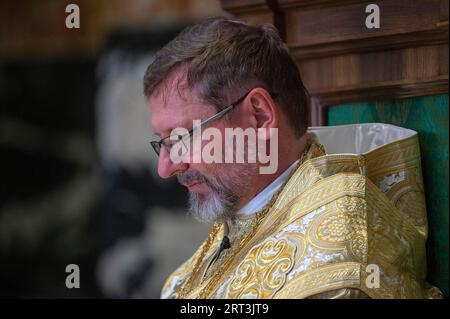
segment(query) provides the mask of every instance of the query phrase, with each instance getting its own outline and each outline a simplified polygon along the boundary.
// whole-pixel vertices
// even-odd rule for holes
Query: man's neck
[[[244,199],[238,209],[239,210],[241,209],[271,184],[282,174],[295,162],[297,161],[304,150],[306,145],[307,138],[306,133],[303,137],[298,140],[298,143],[293,143],[298,147],[293,147],[293,145],[285,145],[285,147],[280,146],[279,154],[278,159],[278,166],[277,171],[273,174],[258,174],[254,181],[253,185],[256,186],[250,194]]]
[[[262,210],[276,193],[280,187],[282,187],[291,174],[294,169],[295,169],[299,159],[297,159],[281,174],[273,181],[268,185],[260,192],[248,202],[237,212],[237,215],[251,215]]]

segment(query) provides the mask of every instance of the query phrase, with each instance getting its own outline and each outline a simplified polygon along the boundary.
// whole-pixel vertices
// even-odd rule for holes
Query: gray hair
[[[253,26],[243,22],[220,17],[206,19],[202,22],[184,29],[181,33],[158,52],[154,60],[148,67],[144,77],[144,94],[148,97],[155,91],[173,69],[180,66],[186,66],[185,78],[189,88],[198,90],[200,99],[220,110],[229,104],[231,96],[243,95],[242,88],[246,88],[249,83],[256,83],[270,91],[278,94],[277,101],[295,132],[297,136],[301,136],[306,132],[308,118],[307,93],[302,82],[298,68],[287,47],[280,37],[276,29],[271,25]]]

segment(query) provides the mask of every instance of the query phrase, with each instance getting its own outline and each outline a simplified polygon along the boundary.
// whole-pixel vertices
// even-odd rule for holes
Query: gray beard
[[[220,195],[214,192],[209,198],[205,199],[201,199],[199,194],[195,193],[189,193],[189,214],[193,216],[197,220],[203,223],[211,223],[217,221],[223,221],[231,219],[235,214],[237,210],[236,207],[239,201],[239,199],[236,195],[228,194],[225,196]]]
[[[257,171],[257,166],[248,166],[243,169],[239,169],[235,170],[231,169],[226,172],[231,175],[230,178],[233,182],[227,183],[220,178],[213,180],[215,181],[205,180],[205,181],[212,191],[211,195],[207,198],[197,193],[189,193],[189,214],[202,223],[209,223],[217,221],[225,221],[233,219],[236,216],[242,195],[251,183]]]

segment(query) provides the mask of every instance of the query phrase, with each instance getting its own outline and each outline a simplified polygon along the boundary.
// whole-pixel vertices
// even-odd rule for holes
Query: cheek
[[[191,164],[190,167],[197,171],[201,174],[211,183],[217,185],[221,185],[224,183],[229,186],[233,183],[233,172],[233,167],[230,167],[230,164],[203,164]]]

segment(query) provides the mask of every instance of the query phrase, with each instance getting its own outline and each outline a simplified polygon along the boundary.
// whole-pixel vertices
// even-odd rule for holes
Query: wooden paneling
[[[440,45],[406,48],[393,50],[348,54],[300,61],[299,66],[304,81],[311,95],[319,97],[324,104],[342,103],[346,96],[339,96],[340,92],[346,94],[351,90],[355,94],[366,90],[376,89],[375,94],[384,96],[383,88],[390,89],[392,94],[392,88],[397,86],[400,96],[407,85],[428,85],[433,82],[437,84],[448,79],[448,45],[440,44]],[[348,96],[348,102],[356,100],[354,96]],[[333,100],[333,94],[337,96]]]
[[[276,26],[284,39],[284,30],[284,21],[279,19],[280,15],[280,12],[277,6],[277,2],[268,0],[221,0],[222,8],[240,19],[252,24],[257,25],[268,23],[272,24]]]
[[[305,85],[311,96],[311,124],[316,125],[325,125],[327,105],[387,98],[399,98],[448,92],[448,0],[382,0],[376,2],[380,9],[380,29],[368,29],[365,25],[366,14],[365,7],[374,1],[342,0],[338,1],[322,0],[285,0],[271,1],[267,0],[267,7],[274,12],[277,23],[276,27],[285,35],[286,42],[297,62]],[[237,16],[253,23],[257,20],[252,20],[252,8],[256,8],[255,3],[262,9],[264,1],[245,1],[248,5],[242,7],[245,13]],[[221,0],[225,10],[229,10],[227,4],[233,3],[231,13],[240,13],[238,1]]]
[[[228,1],[222,1],[222,8],[230,12],[235,16],[252,24],[274,23],[273,18],[273,12],[267,4],[265,0],[230,0]]]
[[[395,35],[437,30],[437,25],[440,21],[440,0],[433,0],[405,0],[386,0],[377,2],[380,8],[381,25],[380,29],[368,29],[365,25],[367,2],[359,3],[353,3],[340,6],[338,0],[328,7],[307,7],[309,8],[291,6],[286,8],[280,0],[280,5],[284,10],[286,16],[287,42],[289,46],[295,50],[309,46],[326,45],[338,42],[341,46],[355,44],[360,48],[360,43],[378,37],[384,37],[375,41],[370,41],[372,49],[376,43],[382,45],[386,38]],[[404,23],[409,19],[408,23]]]

